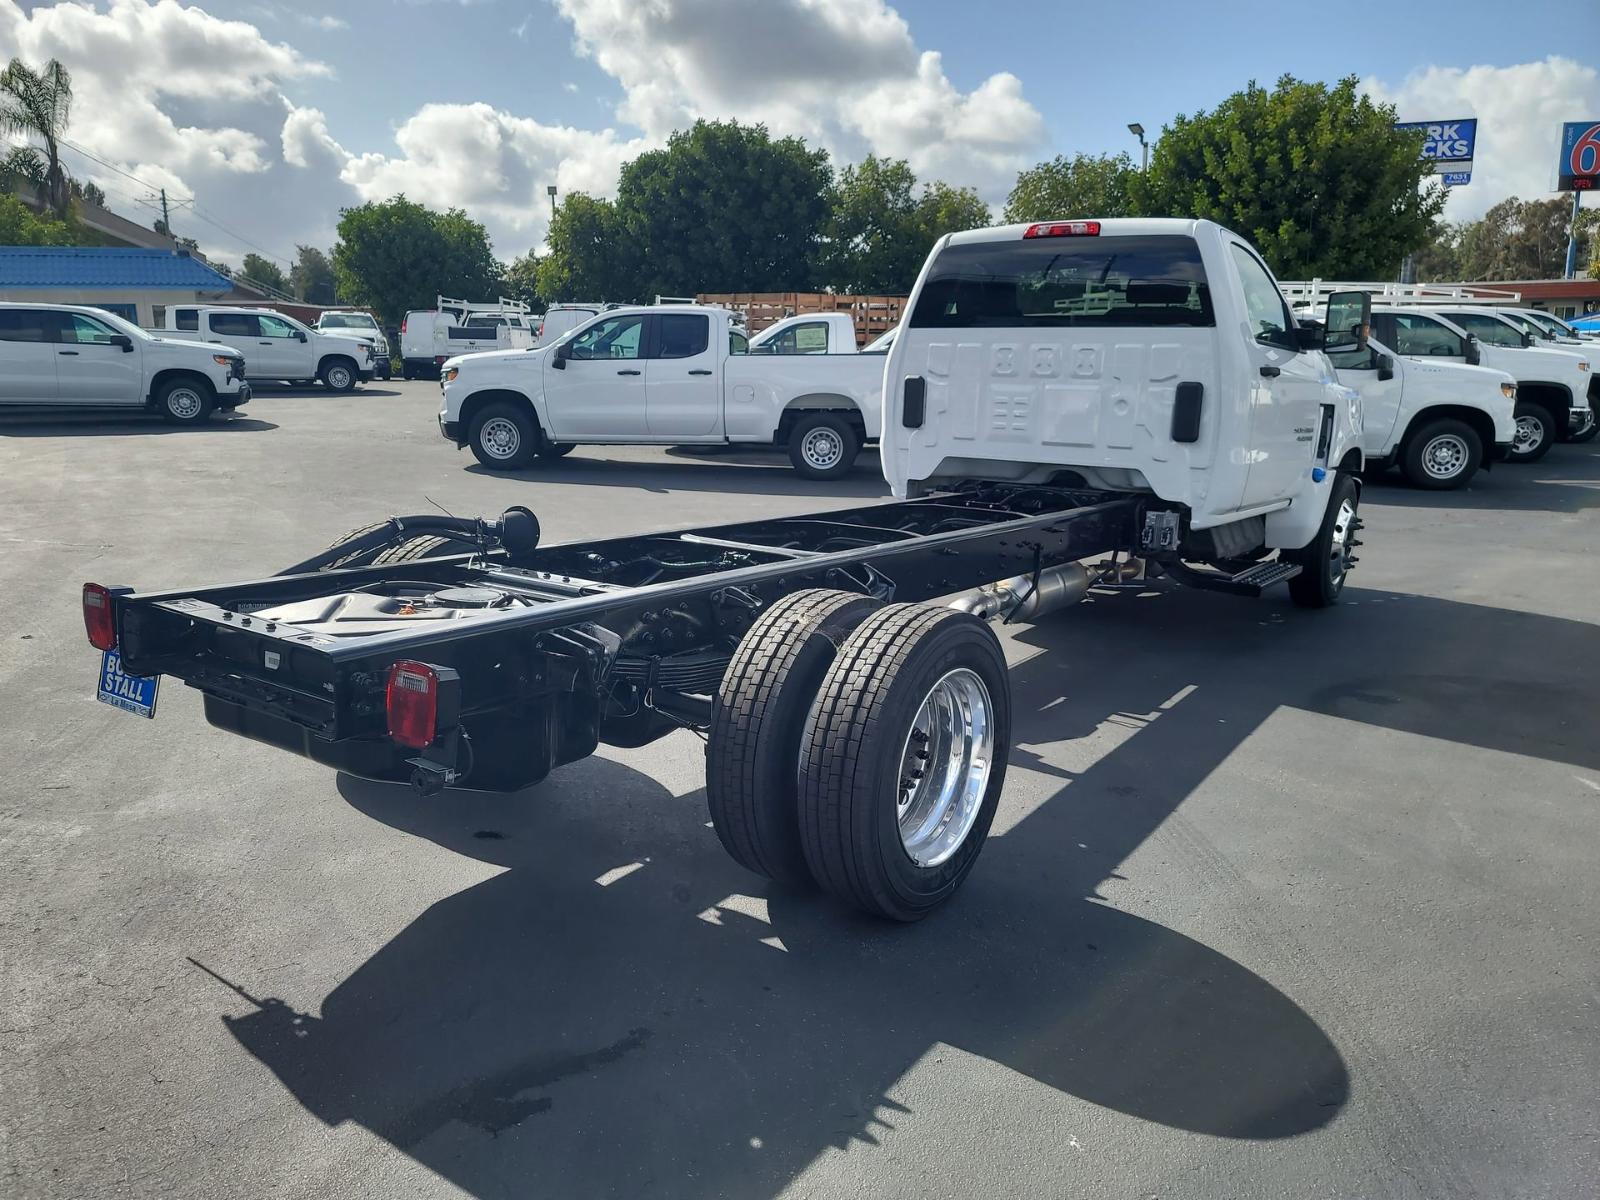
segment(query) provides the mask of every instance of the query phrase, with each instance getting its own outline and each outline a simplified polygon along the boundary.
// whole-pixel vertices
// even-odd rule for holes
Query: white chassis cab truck
[[[153,713],[156,675],[171,675],[199,690],[211,725],[364,778],[409,782],[426,796],[452,786],[512,794],[606,745],[639,747],[688,727],[705,737],[709,821],[731,857],[758,875],[825,890],[875,916],[914,921],[948,900],[971,874],[1000,803],[1011,745],[1009,672],[992,620],[1031,622],[1072,604],[1140,558],[1182,583],[1250,596],[1285,578],[1297,603],[1321,607],[1337,601],[1358,539],[1359,399],[1333,379],[1321,329],[1298,328],[1253,249],[1209,222],[1138,220],[1013,226],[945,237],[933,251],[890,359],[883,436],[891,482],[910,500],[547,546],[534,513],[513,507],[496,519],[427,514],[382,520],[265,579],[162,592],[86,583],[81,611],[103,675],[125,681],[110,702]],[[1331,298],[1334,349],[1360,349],[1366,295]],[[569,357],[564,372],[619,362]]]
[[[966,476],[1020,483],[1072,481],[1090,487],[1152,494],[1166,505],[1148,512],[1147,546],[1166,571],[1190,582],[1251,587],[1284,579],[1300,604],[1331,604],[1343,586],[1354,530],[1364,456],[1359,398],[1335,378],[1323,329],[1300,327],[1259,255],[1243,238],[1211,222],[1170,219],[1113,219],[1020,224],[947,235],[936,244],[908,301],[907,318],[887,358],[881,460],[896,496],[918,496]],[[1354,291],[1329,297],[1329,326],[1336,350],[1362,348],[1370,299]]]
[[[353,332],[319,332],[289,316],[273,310],[226,306],[176,305],[166,309],[167,330],[235,350],[245,358],[247,377],[252,380],[279,380],[307,386],[315,379],[334,392],[350,392],[360,383],[370,381],[375,371],[375,351],[373,338]]]
[[[762,445],[786,449],[795,468],[810,479],[832,479],[849,472],[861,448],[879,429],[883,358],[857,354],[749,355],[730,311],[703,305],[621,307],[602,312],[557,340],[532,349],[468,355],[446,361],[442,373],[441,432],[460,446],[469,446],[482,465],[510,470],[569,453],[577,444]]]

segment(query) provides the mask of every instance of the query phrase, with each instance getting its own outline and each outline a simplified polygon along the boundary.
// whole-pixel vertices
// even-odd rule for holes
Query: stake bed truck
[[[992,619],[1032,621],[1080,600],[1098,581],[1123,578],[1133,560],[1183,583],[1248,596],[1283,581],[1301,606],[1335,603],[1355,558],[1362,434],[1356,394],[1336,382],[1325,349],[1358,349],[1367,325],[1363,294],[1332,297],[1326,330],[1297,327],[1260,258],[1241,238],[1209,222],[1141,220],[1017,225],[953,235],[935,245],[912,296],[906,326],[884,365],[883,459],[898,502],[694,530],[545,546],[534,514],[516,507],[494,521],[435,516],[392,518],[358,531],[276,577],[162,593],[84,585],[82,609],[110,702],[144,711],[161,674],[199,689],[210,724],[366,778],[409,782],[427,794],[452,786],[514,792],[606,744],[636,747],[686,727],[707,737],[707,797],[715,831],[735,859],[761,875],[817,884],[868,912],[910,921],[949,898],[971,871],[999,802],[1010,748],[1010,683]]]

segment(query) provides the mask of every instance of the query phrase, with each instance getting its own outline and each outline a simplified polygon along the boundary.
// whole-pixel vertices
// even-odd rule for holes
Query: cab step
[[[1257,563],[1232,576],[1211,569],[1195,567],[1180,561],[1162,561],[1164,571],[1179,582],[1192,587],[1248,597],[1259,597],[1266,588],[1285,582],[1301,573],[1302,565],[1277,559]]]

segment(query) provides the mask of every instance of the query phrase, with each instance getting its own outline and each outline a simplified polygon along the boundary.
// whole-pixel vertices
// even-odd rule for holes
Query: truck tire
[[[1337,473],[1330,492],[1322,524],[1316,537],[1304,549],[1280,554],[1285,561],[1298,563],[1302,568],[1301,573],[1287,581],[1291,600],[1300,607],[1321,608],[1337,604],[1355,557],[1351,551],[1360,543],[1354,535],[1363,527],[1358,512],[1360,491],[1355,481],[1343,471]]]
[[[1551,411],[1544,406],[1530,401],[1518,400],[1514,408],[1515,431],[1508,461],[1520,463],[1529,463],[1537,461],[1545,455],[1555,440],[1557,425]]]
[[[394,564],[439,555],[467,553],[478,548],[475,544],[446,536],[432,535],[419,535],[387,548],[374,556],[370,565]]]
[[[544,441],[538,451],[539,457],[546,459],[556,459],[564,457],[576,449],[576,443],[561,443]]]
[[[197,425],[205,421],[213,409],[215,401],[214,391],[209,382],[196,376],[182,376],[162,382],[155,392],[155,408],[168,423],[180,425]]]
[[[986,839],[1001,794],[1010,745],[1010,682],[1000,643],[987,624],[971,614],[925,604],[899,604],[874,611],[847,639],[827,672],[806,722],[799,758],[799,819],[803,851],[812,875],[825,890],[863,911],[902,922],[920,919],[951,896],[968,876]]]
[[[484,406],[471,420],[468,441],[473,454],[483,466],[496,470],[510,470],[527,466],[533,461],[544,441],[535,419],[527,408],[507,402],[501,402]]]
[[[790,429],[787,444],[792,465],[804,477],[816,480],[831,480],[841,477],[850,471],[861,448],[861,442],[851,423],[838,413],[816,412],[802,414]]]
[[[800,842],[796,771],[806,718],[839,645],[881,602],[852,592],[813,588],[792,594],[771,605],[753,624],[737,647],[716,693],[707,748],[707,800],[713,827],[729,855],[749,870],[793,887],[813,883]]]
[[[353,391],[359,379],[358,368],[353,360],[342,357],[333,357],[326,360],[321,364],[318,377],[325,387],[336,393],[348,393]]]
[[[1483,448],[1480,436],[1467,424],[1456,419],[1442,418],[1426,424],[1412,432],[1401,458],[1402,469],[1408,481],[1415,487],[1432,490],[1449,490],[1465,486],[1475,475],[1482,461]]]

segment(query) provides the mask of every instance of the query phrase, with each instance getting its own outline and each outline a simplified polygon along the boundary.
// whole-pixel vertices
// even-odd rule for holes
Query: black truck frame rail
[[[202,692],[208,722],[360,776],[415,783],[428,791],[450,782],[487,790],[515,791],[592,752],[598,743],[639,746],[683,726],[703,728],[711,721],[711,698],[740,639],[766,608],[793,592],[820,587],[906,602],[931,599],[1111,552],[1137,550],[1151,497],[1071,488],[983,483],[924,499],[684,531],[539,547],[513,555],[500,548],[409,561],[284,575],[243,583],[142,594],[113,589],[117,642],[126,671],[173,676]],[[443,588],[484,587],[512,595],[518,604],[471,619],[337,638],[257,615],[289,603],[392,585],[399,581]],[[385,687],[396,662],[425,662],[449,677],[451,725],[421,754],[389,737]]]

